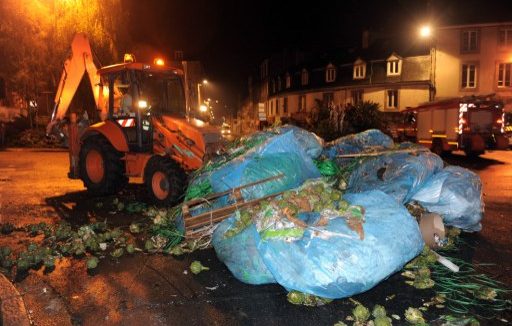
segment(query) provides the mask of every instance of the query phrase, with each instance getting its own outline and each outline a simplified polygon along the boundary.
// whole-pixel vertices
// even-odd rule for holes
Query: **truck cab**
[[[448,99],[440,101],[430,102],[408,110],[416,113],[416,134],[417,142],[428,147],[437,154],[441,154],[455,150],[462,150],[469,156],[477,156],[484,153],[487,148],[504,149],[506,140],[504,136],[504,114],[502,101],[492,96],[471,96],[469,97]]]

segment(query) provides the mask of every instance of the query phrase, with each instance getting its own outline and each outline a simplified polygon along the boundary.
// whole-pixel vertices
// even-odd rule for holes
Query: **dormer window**
[[[387,60],[387,76],[397,76],[401,74],[402,60],[402,58],[395,54],[392,54]]]
[[[336,78],[336,70],[335,66],[331,63],[326,67],[326,72],[325,79],[327,83],[334,82]]]
[[[303,86],[308,84],[309,82],[309,74],[307,70],[305,69],[303,69],[301,73],[301,85],[303,85]]]
[[[366,64],[363,60],[359,59],[354,63],[353,78],[354,79],[364,79],[366,75]]]
[[[286,88],[290,88],[291,86],[291,78],[289,73],[287,73],[285,77],[285,86]]]

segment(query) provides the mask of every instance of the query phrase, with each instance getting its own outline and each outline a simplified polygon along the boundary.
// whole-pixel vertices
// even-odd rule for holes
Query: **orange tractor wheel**
[[[182,168],[174,161],[168,157],[158,156],[153,156],[148,162],[145,168],[144,175],[144,180],[149,193],[153,202],[158,205],[172,206],[178,202],[184,191],[186,175]]]
[[[97,135],[85,139],[80,151],[79,162],[80,176],[85,186],[90,193],[97,195],[113,194],[118,192],[127,184],[128,180],[125,174],[125,162],[122,160],[123,154],[115,149],[105,137]]]

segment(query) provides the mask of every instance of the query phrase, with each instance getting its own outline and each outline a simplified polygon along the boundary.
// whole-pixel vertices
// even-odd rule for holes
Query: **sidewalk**
[[[0,146],[0,151],[11,152],[65,152],[69,151],[65,148],[48,148],[22,147],[11,147],[1,148]]]
[[[2,274],[0,272],[0,303],[1,307],[0,314],[0,325],[7,326],[26,326],[30,325],[30,320],[23,300],[21,295],[11,282]]]

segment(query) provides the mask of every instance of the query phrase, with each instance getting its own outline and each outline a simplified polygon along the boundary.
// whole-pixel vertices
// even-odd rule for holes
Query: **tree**
[[[345,134],[362,132],[368,129],[381,129],[384,127],[382,121],[382,112],[379,111],[379,104],[372,102],[367,101],[354,105],[350,106],[345,109],[345,113],[343,125],[343,133]]]
[[[85,32],[91,41],[93,50],[97,55],[100,62],[107,63],[113,62],[117,57],[117,46],[128,41],[126,28],[122,28],[127,20],[127,16],[122,9],[121,0],[1,0],[0,5],[0,56],[0,77],[4,78],[9,89],[28,97],[34,97],[40,90],[55,90],[62,70],[62,65],[69,51],[69,47],[75,33],[80,32]]]

